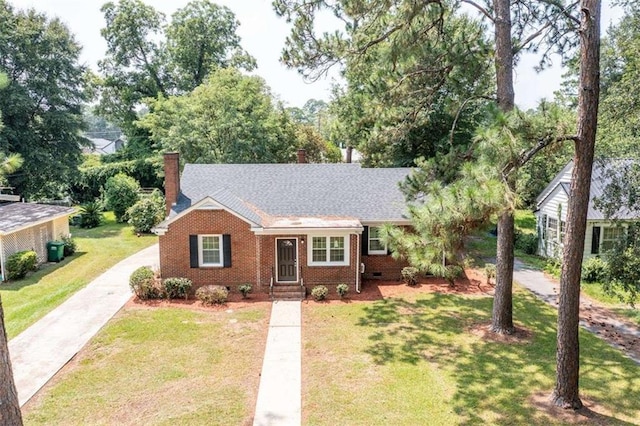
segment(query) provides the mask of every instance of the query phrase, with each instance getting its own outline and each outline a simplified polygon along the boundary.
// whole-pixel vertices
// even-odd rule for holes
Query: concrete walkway
[[[257,401],[253,426],[260,426],[276,425],[281,426],[299,426],[301,422],[301,303],[297,301],[275,301],[273,303]]]
[[[155,266],[159,263],[158,244],[139,252],[120,262],[97,278],[30,327],[9,342],[9,349],[20,406],[24,404],[62,368],[106,323],[130,298],[129,277],[134,270],[141,266]]]
[[[640,330],[629,322],[619,320],[606,308],[597,304],[589,299],[581,296],[580,305],[580,325],[613,346],[620,350],[635,362],[640,364]],[[546,277],[542,271],[530,268],[516,259],[514,266],[514,280],[529,290],[540,299],[557,308],[558,304],[558,294],[559,283]]]

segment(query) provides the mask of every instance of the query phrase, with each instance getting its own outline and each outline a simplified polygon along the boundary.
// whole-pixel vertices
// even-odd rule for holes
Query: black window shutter
[[[595,225],[592,229],[592,239],[591,250],[591,254],[599,254],[600,237],[600,233],[601,227]]]
[[[230,234],[224,234],[223,237],[223,267],[227,268],[232,266],[231,255],[231,241]]]
[[[369,227],[364,225],[363,229],[361,241],[361,255],[367,256],[368,254],[369,234]]]
[[[199,266],[198,240],[198,236],[196,235],[190,235],[189,237],[190,259],[190,267],[193,268],[198,268]]]

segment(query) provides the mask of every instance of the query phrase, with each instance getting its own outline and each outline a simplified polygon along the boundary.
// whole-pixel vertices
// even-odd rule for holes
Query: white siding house
[[[0,204],[0,282],[7,277],[6,264],[8,257],[12,254],[20,251],[33,249],[37,253],[38,263],[47,262],[47,242],[69,235],[68,216],[74,213],[74,208],[30,203],[11,203],[7,204]]]
[[[571,192],[571,176],[573,168],[573,161],[570,161],[545,189],[536,200],[537,207],[535,213],[537,221],[538,245],[538,254],[545,257],[561,257],[565,232],[568,203]],[[595,208],[593,204],[593,199],[602,196],[606,188],[607,180],[604,176],[605,167],[596,163],[593,168],[588,211],[583,260],[593,257],[610,248],[616,240],[620,239],[623,228],[614,226],[613,222],[605,218],[604,214]],[[640,220],[640,215],[625,213],[617,217],[623,220]]]

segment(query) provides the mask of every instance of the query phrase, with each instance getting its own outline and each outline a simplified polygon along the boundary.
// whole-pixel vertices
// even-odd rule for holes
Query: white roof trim
[[[537,210],[536,211],[540,209],[547,199],[556,193],[556,189],[559,187],[563,190],[568,197],[568,193],[562,184],[563,183],[571,183],[569,182],[563,181],[559,181],[539,202],[537,202],[536,206]]]
[[[252,231],[257,235],[289,235],[312,234],[322,235],[331,233],[334,234],[350,234],[352,233],[361,234],[363,230],[362,226],[357,227],[345,227],[341,228],[333,227],[300,228],[257,228]]]

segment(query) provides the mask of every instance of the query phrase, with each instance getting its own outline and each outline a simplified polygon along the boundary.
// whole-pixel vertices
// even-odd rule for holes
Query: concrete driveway
[[[9,341],[9,349],[20,406],[24,404],[62,368],[122,307],[131,297],[129,278],[132,272],[140,266],[156,266],[160,263],[157,243],[129,257],[115,265],[19,335]]]

